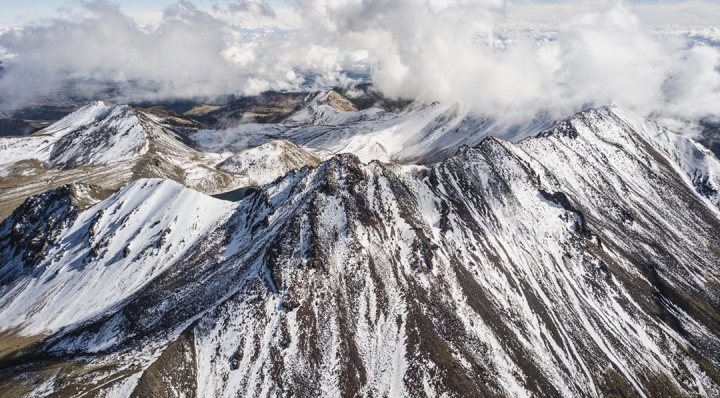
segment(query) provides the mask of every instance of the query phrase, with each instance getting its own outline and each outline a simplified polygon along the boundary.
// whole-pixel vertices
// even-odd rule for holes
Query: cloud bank
[[[645,26],[629,6],[621,2],[605,3],[595,11],[569,17],[557,26],[530,25],[507,19],[514,4],[499,0],[297,0],[292,8],[274,9],[261,0],[234,1],[205,12],[186,0],[167,8],[157,26],[141,26],[114,5],[104,1],[90,1],[56,19],[41,21],[0,33],[0,56],[5,70],[0,79],[0,107],[18,106],[45,97],[60,97],[79,91],[90,96],[109,96],[121,101],[168,98],[207,98],[227,94],[255,94],[267,90],[294,90],[347,85],[363,75],[388,97],[414,98],[422,101],[461,102],[471,105],[477,112],[507,120],[529,119],[542,112],[561,117],[580,108],[617,101],[643,114],[664,118],[692,120],[720,115],[720,49],[717,44],[720,30],[669,32]]]

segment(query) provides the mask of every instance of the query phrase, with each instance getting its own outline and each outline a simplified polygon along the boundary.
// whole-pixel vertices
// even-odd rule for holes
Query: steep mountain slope
[[[140,178],[158,177],[171,179],[193,188],[212,194],[232,189],[242,182],[233,176],[216,169],[215,165],[223,159],[218,155],[200,153],[185,145],[175,130],[182,126],[180,118],[169,115],[163,116],[151,110],[142,110],[123,105],[112,105],[97,101],[82,108],[36,134],[25,137],[0,137],[0,217],[5,217],[27,197],[64,184],[79,182],[98,185],[108,189],[117,189],[130,181]]]
[[[182,257],[228,209],[229,203],[210,198],[171,181],[155,179],[131,184],[101,204],[79,215],[69,198],[71,192],[77,186],[63,187],[40,196],[38,200],[46,203],[27,203],[19,212],[24,218],[6,220],[5,227],[12,225],[28,228],[27,215],[49,209],[55,217],[44,218],[66,223],[61,229],[55,221],[43,226],[47,234],[38,234],[34,231],[22,231],[21,237],[0,248],[5,253],[20,251],[24,254],[41,252],[50,262],[7,261],[0,269],[0,275],[6,276],[18,273],[7,271],[24,267],[41,268],[46,275],[52,275],[47,279],[27,279],[28,284],[17,284],[2,297],[12,297],[12,303],[0,302],[4,310],[0,322],[7,328],[22,327],[25,332],[36,333],[53,331],[101,313],[140,288],[146,282]],[[43,237],[48,234],[44,250],[38,250],[34,241],[25,244],[21,239],[28,236]],[[11,278],[2,285],[13,285]],[[38,295],[39,290],[50,293]],[[10,232],[17,234],[17,227]],[[44,286],[38,290],[37,284]]]
[[[139,119],[139,113],[129,106],[110,106],[100,102],[96,102],[70,115],[41,132],[54,138],[47,162],[50,167],[66,168],[101,165],[127,160],[147,153],[149,145],[147,134]]]
[[[0,329],[7,346],[0,347],[0,395],[199,396],[456,396],[718,396],[720,389],[720,211],[707,191],[695,183],[693,170],[717,170],[717,158],[694,155],[695,143],[658,128],[618,107],[585,111],[537,136],[514,143],[490,138],[431,167],[363,163],[354,155],[337,155],[314,169],[303,167],[235,204],[215,201],[169,182],[142,179],[86,211],[49,225],[47,248],[3,285],[0,295]],[[22,229],[31,206],[20,207],[3,225],[1,238]],[[21,264],[26,255],[4,248],[2,254],[12,264]],[[97,288],[104,275],[112,275],[113,286]],[[127,260],[142,253],[140,266]],[[83,305],[91,293],[93,305]]]

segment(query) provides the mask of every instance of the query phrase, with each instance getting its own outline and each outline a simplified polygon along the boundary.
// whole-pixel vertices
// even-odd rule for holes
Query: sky
[[[0,0],[0,26],[7,26],[20,25],[36,19],[54,17],[59,9],[76,6],[81,0]],[[121,9],[141,23],[151,23],[159,21],[165,8],[177,2],[172,0],[124,0],[116,2],[121,5]],[[193,3],[199,7],[208,10],[212,9],[213,5],[227,3],[227,1],[217,0],[194,0]],[[286,0],[272,0],[267,3],[277,7],[289,6]]]
[[[720,0],[629,0],[640,17],[648,23],[654,25],[666,25],[671,24],[690,27],[720,25]],[[554,23],[581,12],[595,9],[608,2],[605,0],[513,0],[508,3],[508,19],[523,20],[534,22]],[[37,19],[53,17],[59,9],[75,6],[82,0],[0,0],[0,27],[21,25]],[[121,9],[140,23],[157,23],[162,17],[162,13],[165,8],[177,2],[172,0],[125,0],[116,2],[121,4]],[[193,3],[201,9],[210,10],[215,4],[226,5],[230,0],[193,0]],[[294,0],[268,0],[268,4],[276,9],[291,8]]]
[[[0,109],[13,109],[46,100],[67,98],[70,92],[89,98],[126,102],[192,98],[210,102],[226,94],[255,95],[268,90],[312,90],[351,85],[364,78],[387,97],[464,104],[484,115],[517,123],[544,113],[560,118],[588,106],[600,106],[615,102],[646,116],[681,122],[720,117],[720,3],[713,1],[664,2],[608,0],[567,1],[471,0],[294,0],[292,4],[278,1],[240,0],[123,1],[93,0],[70,3],[54,0],[14,1],[0,0],[0,15],[13,20],[0,33]]]
[[[11,26],[20,25],[38,19],[53,17],[63,8],[69,8],[77,6],[81,0],[35,0],[31,1],[19,0],[0,0],[0,26]],[[125,0],[115,2],[121,5],[121,9],[140,23],[156,23],[161,19],[163,10],[173,4],[177,3],[177,0]],[[228,0],[193,0],[194,4],[202,9],[211,10],[215,4],[228,4]],[[289,7],[289,0],[271,0],[267,3],[274,7]]]
[[[628,0],[627,2],[638,16],[646,23],[652,25],[675,25],[687,27],[720,26],[720,0]],[[557,22],[565,20],[581,12],[588,12],[602,8],[609,1],[597,0],[570,0],[564,1],[548,0],[534,1],[530,0],[526,1],[520,0],[509,4],[511,18],[542,22]]]

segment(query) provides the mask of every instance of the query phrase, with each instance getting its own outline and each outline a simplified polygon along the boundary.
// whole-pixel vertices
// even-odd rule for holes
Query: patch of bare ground
[[[196,362],[192,331],[188,331],[180,335],[178,339],[169,345],[158,359],[144,372],[131,396],[133,397],[165,397],[169,398],[178,396],[195,397],[197,389]]]
[[[0,332],[0,368],[6,360],[13,359],[19,353],[31,347],[47,336],[43,335],[25,336],[16,331],[7,331],[5,332]]]
[[[28,179],[1,179],[0,184],[0,219],[5,219],[30,196],[39,194],[61,186],[73,183],[82,183],[97,186],[109,192],[114,192],[130,180],[132,163],[126,162],[122,162],[108,166],[81,167],[69,170],[47,170]]]
[[[717,256],[720,257],[720,248],[716,246],[711,243],[708,243],[707,246],[710,251]]]

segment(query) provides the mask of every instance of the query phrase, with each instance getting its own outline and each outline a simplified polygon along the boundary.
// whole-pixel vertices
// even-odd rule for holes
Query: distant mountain
[[[0,137],[9,136],[24,136],[32,133],[37,130],[31,125],[24,121],[20,119],[8,118],[0,118]]]
[[[76,111],[48,127],[32,135],[23,137],[4,137],[0,139],[0,177],[3,181],[0,185],[0,215],[5,216],[28,196],[39,193],[51,188],[78,182],[101,186],[107,189],[116,190],[129,182],[140,178],[159,177],[175,180],[187,186],[212,194],[226,191],[242,185],[242,181],[229,174],[214,168],[223,158],[217,155],[201,153],[187,146],[178,132],[184,128],[197,128],[196,123],[178,116],[152,110],[95,102]]]
[[[319,157],[288,141],[270,141],[260,146],[248,149],[230,157],[218,165],[218,169],[234,175],[241,175],[247,178],[247,184],[251,186],[258,186],[265,185],[290,172],[307,166],[315,167],[322,161]]]
[[[307,94],[303,93],[266,92],[260,95],[235,99],[225,104],[199,104],[184,112],[185,116],[202,123],[209,128],[221,128],[247,121],[266,123],[271,123],[279,121],[292,114]]]
[[[169,103],[165,105],[180,112],[185,116],[202,123],[208,128],[215,129],[221,129],[231,127],[241,123],[253,122],[258,123],[278,123],[289,117],[306,103],[308,94],[303,92],[281,92],[269,91],[259,95],[237,98],[228,98],[211,104],[186,102],[178,103]],[[355,111],[376,108],[395,113],[401,113],[413,104],[413,101],[390,99],[375,91],[372,85],[366,84],[362,84],[343,89],[330,90],[330,104],[347,111]],[[314,94],[327,95],[328,91]]]
[[[427,164],[441,161],[452,155],[461,145],[475,146],[488,136],[496,136],[516,140],[535,134],[551,126],[552,121],[540,117],[521,124],[502,122],[480,117],[472,113],[468,107],[461,104],[441,105],[436,103],[428,105],[414,105],[397,114],[377,107],[357,111],[349,105],[350,101],[333,91],[310,93],[293,113],[278,123],[245,123],[229,129],[191,131],[187,138],[197,150],[221,153],[225,151],[237,152],[249,147],[257,146],[272,140],[286,140],[319,154],[327,156],[342,153],[356,154],[364,163],[376,160],[398,163],[416,163]]]
[[[319,95],[310,99],[306,121],[355,120],[363,125],[318,131],[320,125],[274,126],[283,138],[319,133],[305,141],[319,143],[352,131],[366,143],[379,142],[395,160],[420,156],[419,148],[449,151],[450,144],[470,143],[435,164],[420,165],[362,161],[357,155],[338,151],[318,166],[308,165],[264,186],[237,203],[217,200],[168,180],[139,178],[108,198],[91,185],[69,185],[30,198],[0,225],[0,395],[6,396],[313,396],[716,396],[720,395],[720,209],[717,196],[720,161],[706,149],[616,106],[585,111],[516,143],[490,137],[467,119],[461,108],[433,106],[390,117],[379,111],[368,112],[366,121],[325,104]],[[143,153],[132,131],[122,138],[124,153]],[[81,159],[100,159],[93,150]],[[395,136],[402,146],[385,145]]]

